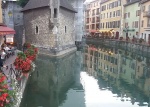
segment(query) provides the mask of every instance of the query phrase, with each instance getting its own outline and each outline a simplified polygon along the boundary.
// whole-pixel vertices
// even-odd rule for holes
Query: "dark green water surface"
[[[116,49],[100,46],[89,45],[84,48],[82,52],[75,52],[65,56],[61,58],[52,58],[48,56],[39,55],[35,63],[36,65],[36,69],[31,75],[28,81],[22,101],[20,107],[150,107],[149,105],[150,99],[149,95],[150,91],[150,58],[145,56],[139,55],[133,52],[130,52],[123,50]]]

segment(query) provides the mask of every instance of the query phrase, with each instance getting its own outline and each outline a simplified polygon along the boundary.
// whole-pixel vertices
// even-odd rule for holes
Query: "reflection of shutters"
[[[116,39],[120,38],[119,37],[119,32],[116,32]]]

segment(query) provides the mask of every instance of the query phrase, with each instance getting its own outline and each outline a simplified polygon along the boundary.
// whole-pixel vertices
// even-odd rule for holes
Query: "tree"
[[[18,0],[18,4],[22,7],[23,7],[27,4],[29,0]]]

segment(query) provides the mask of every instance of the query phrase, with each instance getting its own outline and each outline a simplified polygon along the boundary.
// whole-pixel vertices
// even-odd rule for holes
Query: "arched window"
[[[65,25],[65,33],[67,33],[67,29]]]
[[[36,26],[35,31],[36,34],[40,33],[39,32],[38,26]]]

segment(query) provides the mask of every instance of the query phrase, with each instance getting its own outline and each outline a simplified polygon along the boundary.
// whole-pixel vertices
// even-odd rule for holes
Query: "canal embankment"
[[[113,39],[106,39],[90,38],[86,38],[85,41],[87,44],[96,44],[98,47],[98,45],[102,45],[107,47],[121,49],[127,51],[129,51],[133,53],[137,53],[138,55],[147,56],[145,57],[150,57],[150,45],[142,43],[138,43],[126,41]]]

